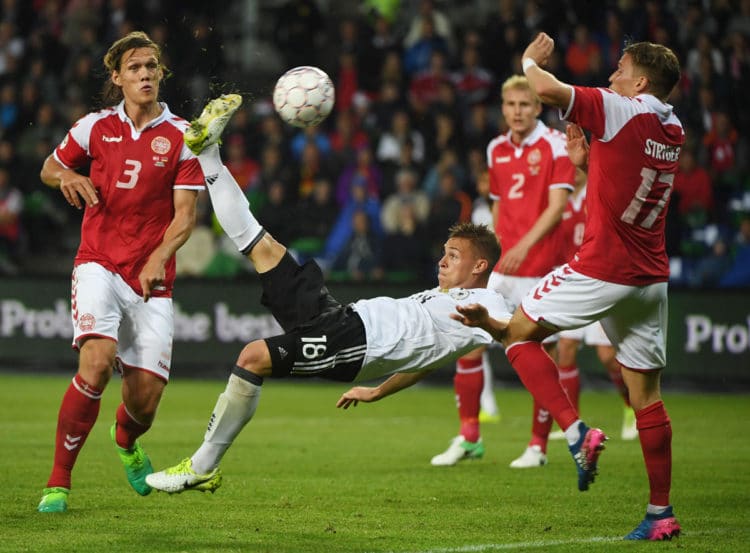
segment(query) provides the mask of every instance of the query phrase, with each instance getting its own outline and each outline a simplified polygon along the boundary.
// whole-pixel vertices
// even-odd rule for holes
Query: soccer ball
[[[307,66],[300,66],[289,70],[279,78],[274,88],[273,99],[274,108],[283,121],[291,125],[302,128],[318,125],[328,116],[334,105],[335,95],[333,83],[326,73],[317,67]]]

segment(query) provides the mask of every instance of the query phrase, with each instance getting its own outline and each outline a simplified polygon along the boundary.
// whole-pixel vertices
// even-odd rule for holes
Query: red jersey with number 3
[[[669,280],[669,265],[665,247],[665,219],[684,135],[683,127],[669,105],[648,94],[627,98],[605,88],[574,87],[571,105],[565,118],[580,125],[592,133],[587,189],[587,219],[583,245],[569,266],[587,276],[614,283],[639,286]]]
[[[513,143],[508,132],[492,140],[487,147],[487,162],[490,179],[490,197],[499,203],[497,225],[495,231],[501,243],[503,255],[511,248],[531,229],[548,205],[550,189],[557,188],[573,189],[575,170],[567,155],[564,134],[537,121],[537,127],[518,145]],[[531,248],[523,262],[512,276],[527,277],[540,277],[546,274],[554,267],[564,262],[561,252],[564,238],[558,224]]]
[[[118,106],[87,114],[74,125],[54,153],[55,159],[68,168],[81,167],[90,162],[89,176],[98,193],[99,203],[93,207],[86,207],[81,228],[81,241],[75,260],[75,265],[93,261],[120,275],[140,296],[142,292],[138,276],[151,253],[157,248],[174,216],[174,189],[200,190],[204,188],[204,177],[197,158],[184,145],[183,134],[189,125],[186,121],[172,114],[164,103],[162,114],[138,132],[127,116],[122,103]],[[170,297],[175,275],[174,256],[166,264],[166,277],[162,287],[153,291],[154,297]]]

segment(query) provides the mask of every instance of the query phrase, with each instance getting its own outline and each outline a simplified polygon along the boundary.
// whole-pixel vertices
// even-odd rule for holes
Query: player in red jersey
[[[491,141],[487,148],[487,162],[490,179],[490,196],[494,201],[492,211],[496,234],[502,247],[502,257],[492,273],[488,286],[505,297],[511,311],[517,307],[526,293],[548,272],[565,261],[562,252],[563,237],[558,226],[573,187],[575,169],[567,154],[564,134],[545,125],[538,119],[542,109],[541,102],[524,76],[511,76],[502,85],[502,113],[510,130]],[[450,466],[461,460],[481,457],[485,450],[479,435],[479,406],[489,419],[497,413],[491,382],[491,368],[480,350],[458,360],[454,384],[461,423],[460,433],[445,452],[433,457],[431,464],[438,466]],[[510,467],[538,466],[546,461],[544,452],[529,446],[522,456],[512,462]],[[548,412],[535,402],[533,421],[550,419]],[[554,348],[554,338],[547,347]]]
[[[80,244],[74,263],[71,304],[74,327],[73,347],[80,352],[78,370],[64,395],[58,417],[53,468],[38,509],[41,513],[66,511],[73,466],[98,415],[102,393],[116,368],[122,375],[122,398],[111,433],[131,486],[142,496],[151,491],[144,478],[152,471],[150,461],[136,439],[150,428],[169,375],[173,335],[172,288],[175,275],[175,252],[188,238],[195,223],[198,190],[204,189],[204,177],[197,159],[182,142],[188,123],[172,114],[166,104],[158,101],[160,83],[164,75],[160,48],[143,32],[133,32],[113,44],[103,58],[109,76],[102,93],[107,109],[87,114],[75,124],[43,165],[40,179],[47,185],[59,188],[67,201],[81,210],[85,205]],[[90,162],[89,176],[74,170]]]
[[[580,379],[577,361],[577,354],[582,344],[593,347],[601,364],[605,367],[611,380],[624,400],[624,415],[620,438],[624,440],[635,440],[638,436],[634,413],[630,405],[627,388],[624,384],[619,363],[616,359],[616,352],[599,321],[584,327],[562,331],[558,334],[557,351],[557,363],[559,368],[561,382],[573,405],[578,409],[578,400],[580,392]],[[572,259],[582,244],[586,219],[586,188],[587,174],[578,167],[576,174],[575,189],[570,198],[561,223],[564,234],[568,240],[567,260]],[[562,432],[549,433],[549,439],[565,439]],[[550,427],[553,421],[549,419]]]
[[[660,540],[679,535],[680,529],[669,500],[671,484],[671,424],[660,395],[660,374],[666,363],[667,285],[669,271],[664,232],[666,211],[685,133],[667,100],[680,77],[679,60],[667,46],[644,42],[627,45],[614,73],[609,77],[610,89],[569,86],[538,66],[552,54],[555,41],[542,32],[526,48],[521,61],[529,81],[545,103],[560,108],[565,119],[577,124],[568,126],[568,143],[577,166],[588,162],[588,217],[582,246],[572,261],[547,275],[524,299],[508,325],[491,319],[479,304],[459,309],[455,317],[466,324],[480,326],[506,345],[507,357],[528,389],[546,406],[565,433],[579,472],[579,488],[587,487],[596,474],[598,458],[606,436],[599,430],[586,427],[559,384],[557,368],[539,344],[545,337],[562,329],[577,328],[599,319],[615,347],[635,416],[651,491],[645,519],[624,538],[632,540]],[[592,143],[588,152],[581,126],[591,132]]]

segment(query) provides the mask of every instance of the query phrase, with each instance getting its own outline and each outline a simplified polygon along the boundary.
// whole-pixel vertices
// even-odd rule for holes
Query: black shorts
[[[366,341],[364,327],[361,319],[351,307],[342,305],[330,295],[324,283],[322,272],[314,261],[309,261],[300,267],[288,253],[276,268],[260,275],[264,290],[261,302],[266,305],[282,327],[286,333],[265,340],[272,358],[272,377],[299,376],[316,376],[334,380],[351,382],[361,369],[366,351]]]

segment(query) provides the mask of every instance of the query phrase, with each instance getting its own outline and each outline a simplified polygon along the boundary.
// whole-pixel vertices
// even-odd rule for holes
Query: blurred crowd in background
[[[38,180],[42,162],[79,117],[100,106],[100,89],[105,76],[101,57],[112,42],[132,30],[143,29],[162,47],[169,74],[161,93],[173,112],[192,120],[207,100],[223,92],[240,92],[246,101],[225,132],[221,151],[228,167],[243,188],[260,222],[300,258],[315,257],[334,280],[432,281],[448,226],[457,221],[491,222],[485,161],[487,143],[505,128],[500,109],[500,84],[520,69],[520,55],[535,33],[543,29],[556,39],[556,51],[548,67],[564,82],[605,87],[627,41],[649,40],[672,47],[682,63],[683,76],[670,101],[686,129],[687,140],[675,180],[666,238],[674,285],[709,288],[750,285],[750,178],[748,148],[750,113],[743,96],[750,88],[750,0],[622,0],[545,2],[510,0],[229,1],[218,3],[169,0],[1,0],[0,11],[0,274],[68,274],[77,245],[81,214],[66,204],[57,190],[48,189]],[[302,130],[287,126],[275,115],[270,101],[274,82],[290,66],[317,65],[330,75],[337,90],[334,111],[320,127]],[[222,277],[250,274],[249,264],[227,244],[213,218],[208,197],[201,197],[199,226],[178,255],[178,270],[187,275]],[[565,128],[556,110],[546,110],[541,117],[551,126]]]

